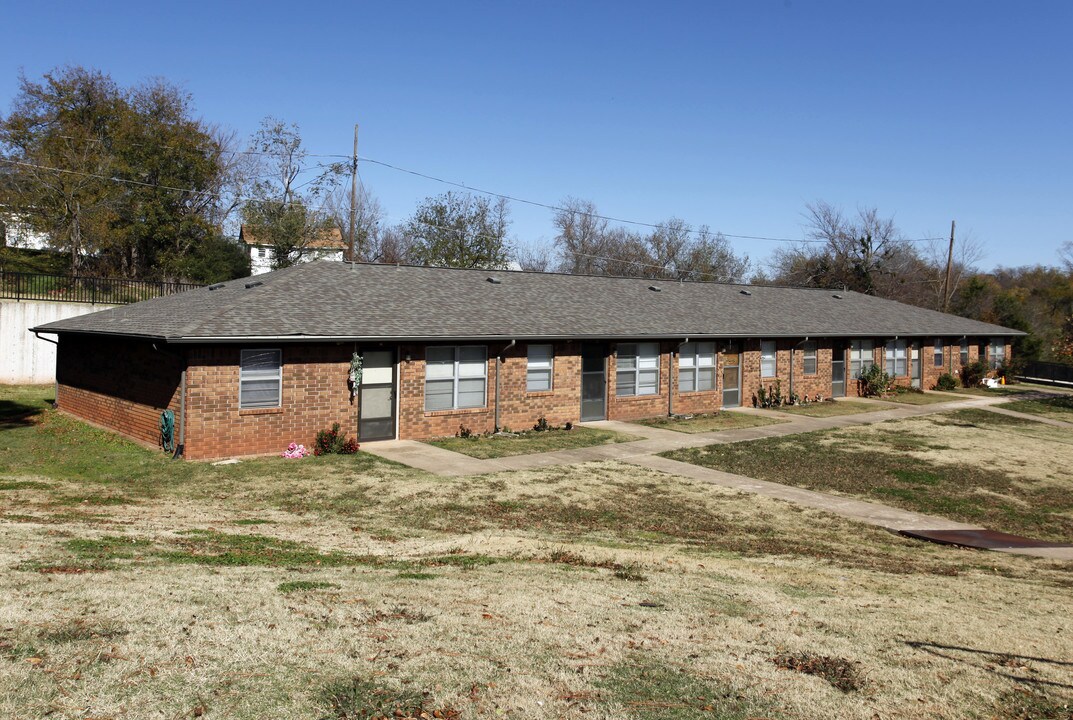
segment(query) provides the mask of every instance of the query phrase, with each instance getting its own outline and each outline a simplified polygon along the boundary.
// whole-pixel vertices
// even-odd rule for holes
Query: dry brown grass
[[[1021,708],[1054,708],[1071,698],[1068,603],[1073,565],[914,542],[813,511],[612,462],[463,478],[438,478],[360,455],[323,461],[258,460],[234,466],[153,465],[153,479],[79,477],[42,466],[1,470],[0,556],[0,717],[105,718],[339,718],[364,708],[462,717],[661,719],[777,717],[804,718],[956,718],[1024,715]],[[853,667],[855,690],[840,691],[823,676],[781,669],[773,658],[824,658],[817,671]]]

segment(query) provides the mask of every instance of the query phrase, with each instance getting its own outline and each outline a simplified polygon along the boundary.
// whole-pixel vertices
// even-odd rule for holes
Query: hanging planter
[[[358,353],[354,351],[350,363],[350,368],[348,376],[348,387],[350,391],[350,400],[353,402],[361,381],[362,369],[362,356]]]

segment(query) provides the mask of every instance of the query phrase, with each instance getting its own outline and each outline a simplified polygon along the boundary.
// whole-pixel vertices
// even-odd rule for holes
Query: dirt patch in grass
[[[1007,720],[1073,720],[1073,699],[1055,697],[1039,689],[1017,688],[1002,694],[996,703],[995,709],[997,716]]]
[[[941,415],[729,445],[719,445],[664,453],[667,457],[771,481],[874,499],[907,509],[1048,540],[1073,541],[1073,445],[1060,445],[1025,433],[1048,433],[1033,422],[979,410],[963,410]]]
[[[772,662],[779,668],[816,676],[820,677],[837,689],[845,693],[857,691],[862,688],[863,682],[858,670],[857,664],[843,658],[818,655],[807,653],[781,654],[773,658]]]
[[[583,427],[575,427],[570,430],[561,429],[551,429],[544,431],[529,431],[513,434],[482,435],[465,438],[457,437],[427,441],[433,446],[481,459],[486,459],[581,448],[614,443],[632,442],[643,438],[607,430]]]
[[[338,588],[340,586],[334,583],[319,581],[289,581],[278,584],[277,591],[285,594],[299,592],[305,592],[317,590]]]
[[[37,635],[42,641],[50,643],[59,643],[78,642],[92,640],[112,640],[127,635],[128,631],[114,622],[91,623],[82,618],[61,625],[44,629]]]
[[[777,408],[777,412],[814,417],[828,417],[875,412],[883,410],[884,406],[871,403],[848,401],[829,401],[827,402],[812,403],[805,405],[783,406]]]
[[[671,430],[686,433],[701,433],[757,427],[787,422],[781,419],[738,412],[721,411],[714,413],[708,413],[693,415],[671,416],[645,419],[633,421],[637,424],[655,428]]]
[[[319,692],[319,700],[330,711],[326,719],[351,720],[379,720],[389,718],[411,719],[438,718],[458,720],[462,714],[450,707],[439,707],[431,698],[431,693],[401,686],[389,685],[377,680],[363,677],[351,677],[326,683]]]

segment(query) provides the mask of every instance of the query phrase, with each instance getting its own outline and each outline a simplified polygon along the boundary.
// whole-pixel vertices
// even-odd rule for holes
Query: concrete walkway
[[[394,440],[364,444],[363,451],[442,476],[466,476],[511,470],[519,470],[611,460],[625,462],[654,470],[815,508],[892,531],[983,529],[940,517],[911,512],[881,504],[760,480],[661,457],[659,453],[678,449],[739,442],[916,417],[959,409],[978,408],[1042,422],[1049,419],[990,406],[1008,401],[1007,397],[955,396],[951,401],[926,405],[912,405],[872,400],[854,399],[877,405],[874,412],[819,418],[742,407],[732,411],[746,414],[777,415],[786,422],[758,427],[690,434],[618,421],[591,422],[583,425],[642,437],[637,441],[493,459],[477,459],[417,441]],[[1073,561],[1073,547],[1010,548],[999,551]],[[1073,428],[1073,424],[1053,420],[1044,424]]]

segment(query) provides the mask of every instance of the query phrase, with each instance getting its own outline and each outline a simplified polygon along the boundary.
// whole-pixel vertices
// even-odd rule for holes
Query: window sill
[[[526,397],[546,397],[555,395],[554,390],[548,390],[546,391],[526,391]]]
[[[480,408],[448,409],[447,410],[427,411],[422,412],[424,417],[436,417],[458,415],[470,415],[490,412],[488,407],[482,407]]]
[[[259,408],[239,409],[239,416],[253,416],[266,415],[283,414],[283,407],[277,407],[275,408]]]
[[[715,389],[709,390],[683,391],[678,392],[679,397],[706,395],[718,394],[719,390]]]
[[[657,394],[634,395],[618,395],[612,396],[618,401],[628,401],[649,400],[655,398],[666,397],[661,393],[655,393]]]

